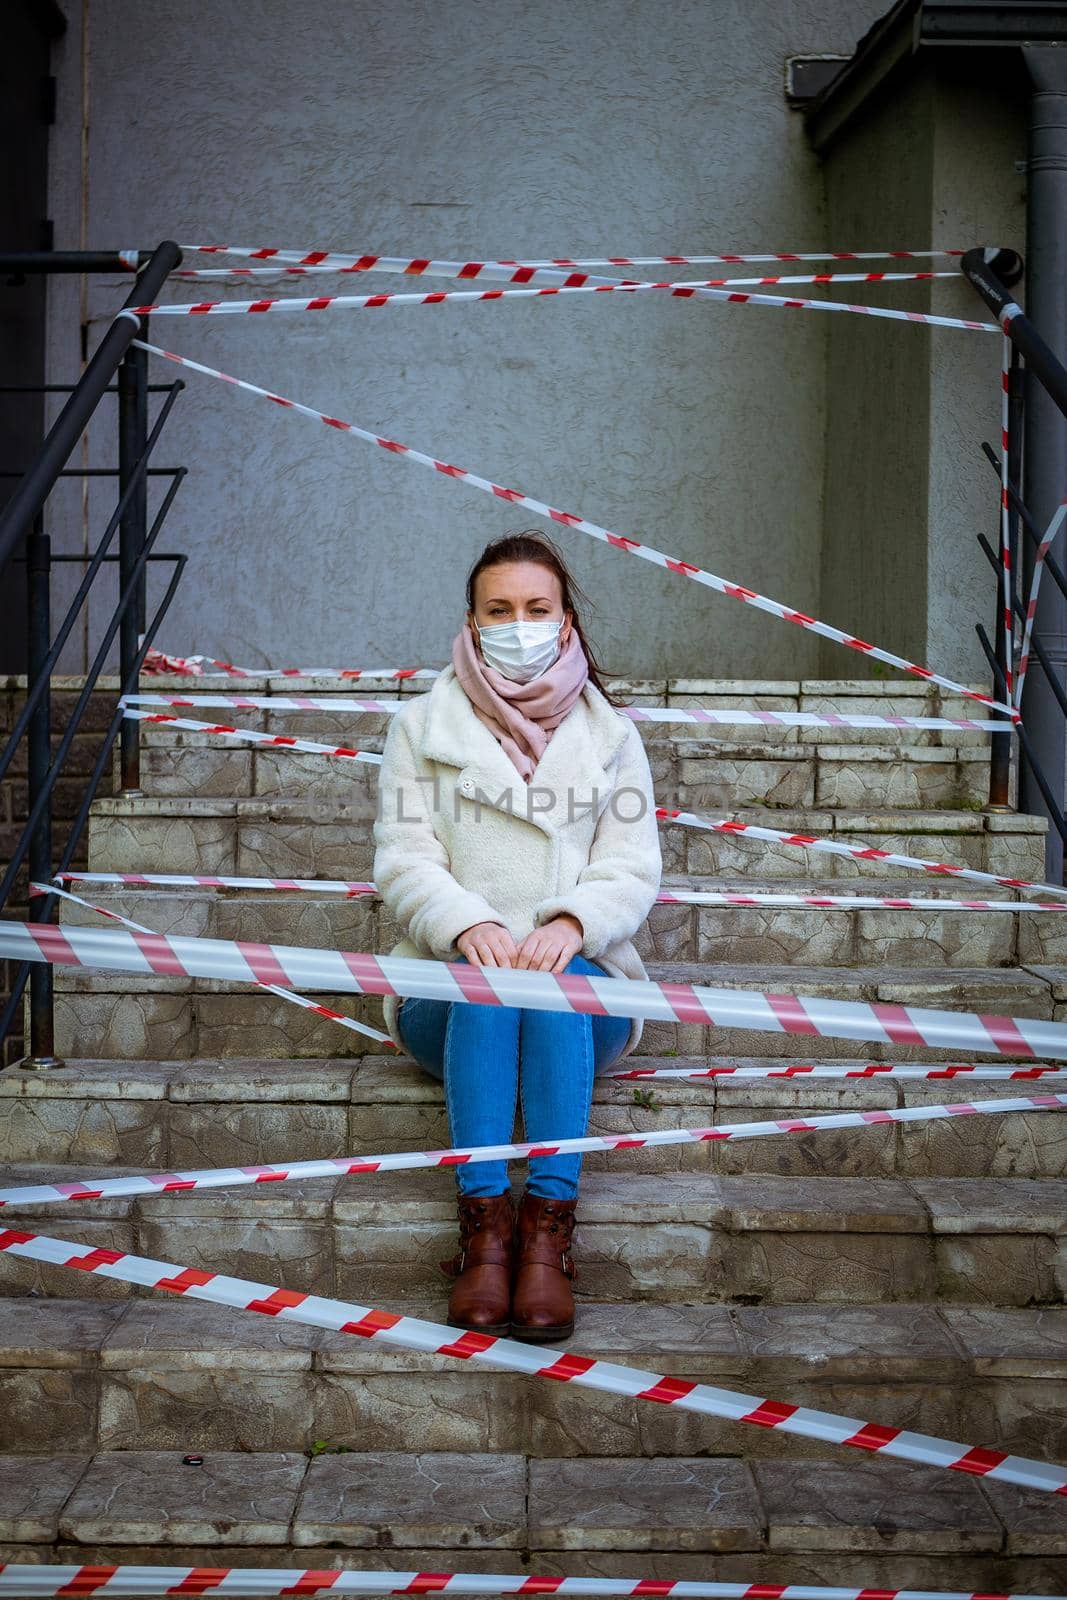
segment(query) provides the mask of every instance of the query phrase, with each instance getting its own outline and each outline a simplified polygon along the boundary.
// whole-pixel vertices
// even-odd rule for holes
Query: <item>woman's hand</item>
[[[531,931],[519,945],[517,959],[514,964],[518,968],[555,972],[564,970],[570,961],[581,949],[584,937],[584,930],[580,921],[569,914],[563,913]]]
[[[510,967],[514,965],[518,950],[510,930],[500,922],[486,921],[470,927],[457,937],[456,942],[459,951],[472,965]]]

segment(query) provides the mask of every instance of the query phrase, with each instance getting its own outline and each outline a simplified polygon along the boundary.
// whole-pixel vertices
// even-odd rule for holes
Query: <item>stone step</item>
[[[78,1061],[45,1074],[10,1070],[0,1075],[0,1144],[8,1161],[136,1165],[143,1169],[171,1171],[448,1147],[450,1138],[441,1085],[406,1058],[365,1056],[357,1062],[338,1059],[302,1061],[216,1060],[156,1062]],[[736,1175],[766,1173],[781,1176],[1059,1178],[1067,1169],[1067,1115],[1035,1112],[890,1124],[726,1142],[681,1144],[584,1155],[583,1171],[621,1174],[687,1171]],[[901,1083],[883,1080],[613,1080],[602,1076],[596,1083],[589,1132],[640,1135],[664,1128],[683,1128],[1038,1094],[1046,1087],[1041,1081],[975,1083],[947,1080]],[[705,1066],[705,1059],[642,1056],[642,1066]],[[516,1118],[515,1139],[523,1138],[521,1119]]]
[[[56,967],[56,1047],[61,1056],[159,1060],[256,1056],[279,1058],[365,1055],[382,1051],[373,1040],[257,989],[210,980]],[[1057,1019],[1067,1014],[1067,970],[1056,966],[926,970],[906,967],[810,967],[649,961],[648,977],[660,981],[706,984],[733,989],[862,1001],[877,1001],[980,1013]],[[813,1038],[694,1023],[646,1020],[637,1054],[760,1055],[797,1059],[810,1058]],[[348,994],[316,996],[326,1005],[381,1029],[383,1006],[379,997]],[[873,1060],[906,1060],[915,1057],[914,1046],[872,1043],[867,1052]],[[852,1058],[857,1051],[854,1040],[820,1038],[817,1050],[826,1058]],[[922,1053],[932,1061],[958,1059],[960,1052],[937,1048]]]
[[[369,879],[373,876],[375,798],[362,775],[352,774],[347,799],[124,797],[96,800],[89,822],[89,858],[93,870]],[[786,809],[764,806],[731,806],[707,814],[780,830],[823,837],[1038,882],[1043,881],[1046,819],[991,811],[820,808]],[[665,823],[660,832],[665,872],[742,881],[804,879],[816,872],[854,890],[856,879],[900,879],[902,869],[864,861]],[[915,892],[933,880],[929,873],[915,872]]]
[[[970,735],[889,734],[885,730],[821,729],[779,730],[793,736],[774,743],[730,735],[730,730],[684,727],[671,735],[663,724],[641,724],[657,798],[692,809],[743,805],[849,807],[891,805],[903,808],[980,808],[989,796],[989,744],[921,744],[921,737],[966,740]],[[147,727],[145,731],[140,783],[146,795],[352,799],[353,784],[374,794],[378,769],[298,751],[246,745],[225,737]],[[287,714],[202,711],[201,718],[377,753],[382,750],[390,717],[327,713]],[[197,718],[197,710],[181,708],[184,716]]]
[[[898,908],[711,906],[657,903],[634,941],[644,959],[838,966],[884,964],[913,967],[968,967],[1067,962],[1067,901],[1064,915]],[[101,907],[165,933],[386,952],[399,940],[403,931],[376,894],[351,898],[311,890],[285,891],[226,890],[74,884],[73,890]],[[818,897],[863,894],[871,887],[880,897],[946,900],[973,897],[1011,905],[1019,892],[997,886],[962,885],[934,877],[879,880],[876,885],[817,878],[793,881],[716,879],[696,875],[667,874],[661,886],[665,892],[712,891],[744,896],[765,890]],[[58,908],[61,922],[99,928],[99,914],[65,901]]]
[[[586,1300],[797,1305],[921,1301],[1017,1306],[1062,1304],[1067,1277],[1067,1180],[722,1176],[704,1172],[640,1174],[589,1172],[583,1183],[576,1251],[579,1295]],[[437,1167],[415,1174],[404,1172],[46,1206],[8,1206],[4,1216],[33,1231],[271,1284],[373,1304],[433,1296],[443,1315],[448,1286],[437,1264],[456,1247],[454,1173]],[[0,1281],[4,1293],[70,1296],[70,1271],[8,1257]],[[3,1184],[57,1182],[101,1172],[99,1168],[10,1165],[0,1175]],[[106,1299],[130,1294],[128,1285],[88,1275],[79,1291]]]
[[[6,1561],[112,1562],[402,1571],[466,1571],[664,1578],[1049,1593],[1062,1586],[1063,1510],[1053,1497],[952,1473],[884,1460],[741,1460],[729,1455],[529,1459],[521,1453],[389,1452],[307,1455],[293,1451],[209,1452],[198,1467],[183,1464],[183,1451],[141,1450],[0,1457],[0,1536]]]
[[[602,681],[623,705],[731,710],[971,719],[985,719],[986,708],[967,697],[915,679],[871,680],[781,680],[655,679],[607,677]],[[196,678],[146,679],[140,686],[142,693],[180,694],[185,704],[159,710],[210,721],[289,732],[306,729],[308,737],[351,744],[353,731],[384,735],[393,714],[355,713],[329,710],[289,712],[203,706],[200,697],[209,694],[285,697],[300,693],[317,697],[396,700],[428,692],[431,681],[394,680],[387,678],[264,678],[236,681],[224,674],[209,674]],[[908,742],[923,746],[988,749],[989,737],[979,731],[854,729],[838,727],[791,729],[765,724],[761,726],[639,723],[644,738],[663,739],[672,731],[679,737],[721,739],[733,737],[770,746],[803,742],[819,744]],[[144,724],[141,735],[149,742],[167,730]],[[987,693],[987,686],[972,685],[978,693]]]
[[[840,1458],[837,1446],[542,1382],[523,1383],[508,1373],[199,1303],[162,1297],[124,1301],[0,1299],[0,1451],[176,1450],[308,1451],[317,1439],[348,1450],[520,1451],[533,1457],[679,1456],[713,1449],[751,1459]],[[972,1442],[1007,1452],[1067,1458],[1067,1309],[919,1305],[838,1305],[830,1321],[824,1306],[662,1306],[586,1303],[574,1337],[554,1347],[675,1377]],[[409,1315],[440,1318],[439,1304],[392,1304]]]

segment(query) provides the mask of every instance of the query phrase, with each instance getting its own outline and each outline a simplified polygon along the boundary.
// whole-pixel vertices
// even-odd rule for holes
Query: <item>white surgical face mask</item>
[[[559,636],[563,619],[556,621],[519,621],[496,624],[481,628],[475,623],[483,656],[487,664],[511,680],[525,683],[537,677],[556,661],[560,651]]]

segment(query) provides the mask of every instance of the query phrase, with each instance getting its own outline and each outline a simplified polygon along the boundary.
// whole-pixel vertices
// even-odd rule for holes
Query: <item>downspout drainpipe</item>
[[[1023,47],[1022,53],[1032,84],[1028,170],[1026,311],[1030,320],[1059,358],[1067,362],[1067,47]],[[1025,500],[1038,526],[1044,529],[1067,488],[1067,420],[1031,374],[1027,379],[1024,466]],[[1027,674],[1022,711],[1036,752],[1055,794],[1062,799],[1067,783],[1067,726],[1043,673]],[[1067,601],[1057,585],[1046,583],[1041,588],[1035,628],[1061,684],[1067,687]],[[1046,849],[1046,882],[1064,882],[1064,845],[1056,829],[1050,825]],[[1049,815],[1034,777],[1023,765],[1018,809],[1034,815]],[[1024,594],[1029,590],[1034,554],[1028,540],[1024,547]],[[1062,532],[1055,552],[1062,557]]]

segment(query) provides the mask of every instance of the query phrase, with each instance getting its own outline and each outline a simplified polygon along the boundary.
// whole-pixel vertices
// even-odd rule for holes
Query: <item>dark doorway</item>
[[[51,41],[65,31],[66,21],[55,0],[7,0],[4,10],[4,43],[0,55],[0,148],[10,153],[0,168],[0,251],[52,249],[52,230],[48,215],[48,135],[54,112],[54,81],[50,74]],[[45,372],[46,277],[38,274],[19,278],[0,276],[0,385],[43,384]],[[42,395],[0,395],[0,468],[19,471],[27,465],[43,438],[44,402]],[[22,566],[9,568],[0,586],[0,672],[24,671],[27,661]],[[0,479],[0,507],[15,487],[12,479]]]

